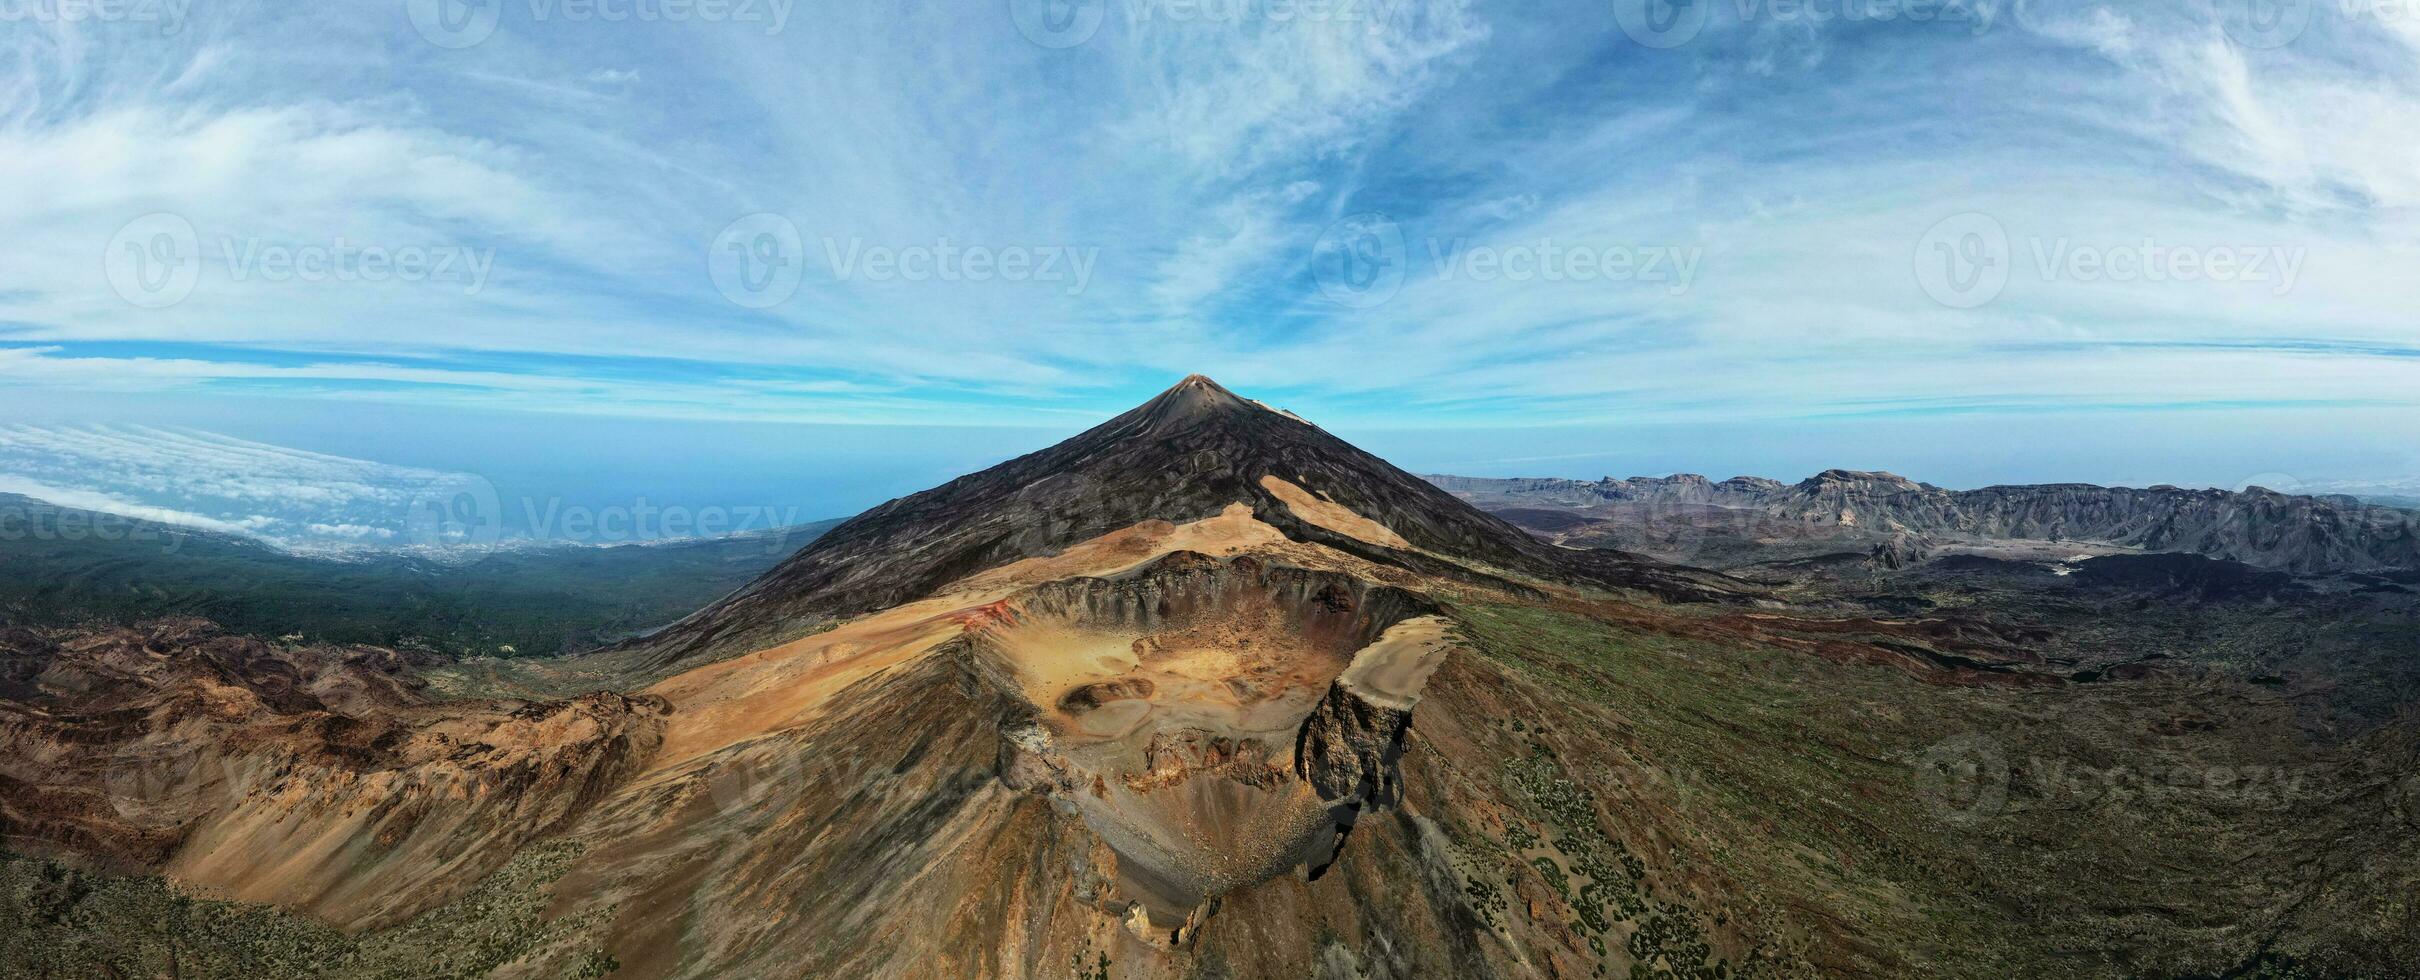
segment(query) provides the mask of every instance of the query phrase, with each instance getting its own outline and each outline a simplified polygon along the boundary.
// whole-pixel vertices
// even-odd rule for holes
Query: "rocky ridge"
[[[1888,473],[1834,469],[1793,484],[1743,476],[1717,483],[1695,475],[1598,480],[1502,479],[1432,476],[1433,483],[1493,511],[1548,510],[1618,523],[1694,526],[1705,532],[1770,537],[1798,535],[1910,535],[1948,539],[2090,542],[2134,550],[2184,552],[2297,572],[2337,572],[2420,567],[2420,512],[2369,505],[2350,497],[2289,495],[2259,487],[2236,491],[2158,486],[2140,489],[2071,484],[1993,486],[1955,491]],[[1558,522],[1539,528],[1564,540],[1587,544],[1594,529]]]

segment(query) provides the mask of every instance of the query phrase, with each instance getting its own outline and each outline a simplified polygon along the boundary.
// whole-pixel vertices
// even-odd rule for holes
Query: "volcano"
[[[1194,374],[1143,404],[1060,444],[874,508],[840,525],[748,587],[631,648],[655,668],[710,659],[793,637],[832,620],[907,602],[970,573],[1048,554],[1150,520],[1181,524],[1212,518],[1237,505],[1289,540],[1314,544],[1384,564],[1508,588],[1513,577],[1653,589],[1716,599],[1727,590],[1716,578],[1630,556],[1578,553],[1555,548],[1287,412],[1238,396],[1205,376]]]
[[[1542,541],[1294,416],[1195,377],[1066,442],[859,514],[732,595],[641,640],[562,660],[475,661],[237,636],[192,620],[135,628],[0,632],[0,976],[1217,978],[2408,975],[2420,948],[2408,896],[2420,872],[2420,741],[2408,726],[2316,734],[2279,677],[2171,673],[2164,658],[2079,679],[2047,652],[2170,626],[2164,605],[2104,606],[2083,625],[1972,608],[1889,615],[1833,591],[1811,600],[1716,573]],[[2159,792],[2121,790],[2147,731]],[[2010,760],[2079,760],[2093,780],[2015,771]],[[2226,771],[2226,786],[2182,786],[2196,764]],[[2311,591],[2267,590],[2260,603],[2319,601]],[[2391,581],[2339,602],[2391,603]]]

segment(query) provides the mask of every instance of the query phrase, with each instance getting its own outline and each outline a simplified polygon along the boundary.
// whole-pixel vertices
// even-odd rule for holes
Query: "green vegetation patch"
[[[462,896],[397,928],[355,938],[308,918],[267,906],[194,897],[157,876],[114,875],[13,854],[0,854],[0,978],[131,977],[242,977],[248,980],[390,980],[481,977],[508,963],[547,964],[539,973],[576,977],[603,977],[617,966],[610,955],[582,941],[612,913],[608,908],[548,923],[541,917],[548,900],[545,888],[563,875],[581,851],[572,841],[553,841],[528,848]]]

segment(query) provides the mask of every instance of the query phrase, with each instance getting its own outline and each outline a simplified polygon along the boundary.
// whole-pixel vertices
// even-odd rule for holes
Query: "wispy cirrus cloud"
[[[1843,16],[1857,5],[1700,4],[1688,37],[1641,36],[1632,3],[1365,2],[1352,17],[1274,17],[1272,5],[1082,4],[1060,34],[1015,16],[878,4],[795,10],[785,22],[588,21],[513,3],[475,44],[432,44],[411,27],[414,1],[366,8],[192,8],[177,31],[112,22],[22,24],[0,106],[0,226],[17,248],[0,296],[0,387],[106,387],[706,419],[1050,422],[1115,408],[1172,376],[1204,369],[1328,420],[1528,425],[1640,419],[1778,421],[1870,410],[1875,401],[2009,413],[2065,405],[2410,404],[2420,364],[2375,352],[2414,341],[2408,256],[2420,238],[2420,29],[2327,3],[2290,39],[2231,32],[2227,4],[1980,3],[1966,22]],[[129,302],[109,273],[162,242],[195,273],[171,303]],[[318,274],[267,272],[260,251],[345,248],[385,252],[382,277],[345,258]],[[403,249],[492,256],[480,281],[392,272]],[[1942,262],[1970,262],[1992,287],[1940,296]],[[155,211],[190,225],[190,238],[118,235]],[[778,215],[788,236],[726,235],[753,214]],[[2261,276],[2209,270],[2264,255]]]

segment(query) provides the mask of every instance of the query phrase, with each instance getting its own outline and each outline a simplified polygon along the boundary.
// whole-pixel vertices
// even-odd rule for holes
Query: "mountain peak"
[[[1192,421],[1222,414],[1257,408],[1256,404],[1233,393],[1205,375],[1193,373],[1138,407],[1134,412],[1151,421],[1154,429],[1163,429],[1168,425]]]
[[[1863,471],[1836,468],[1826,470],[1799,483],[1802,488],[1816,489],[1835,484],[1852,484],[1901,490],[1913,490],[1922,489],[1923,485],[1900,475],[1886,471]]]

